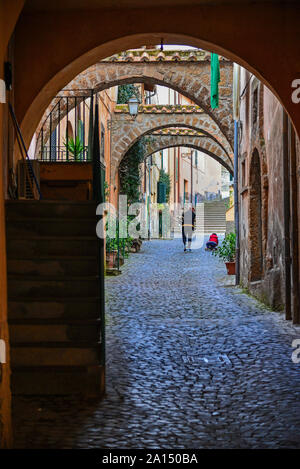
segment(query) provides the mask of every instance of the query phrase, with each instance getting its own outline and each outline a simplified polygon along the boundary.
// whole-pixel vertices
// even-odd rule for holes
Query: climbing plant
[[[169,201],[169,197],[170,193],[171,185],[170,177],[168,173],[166,173],[164,169],[160,169],[159,182],[161,182],[165,184],[166,186],[166,196],[167,202]]]
[[[119,169],[120,183],[120,192],[127,195],[128,203],[131,204],[140,201],[140,174],[139,165],[143,162],[146,152],[147,139],[144,137],[137,141],[129,150],[126,154],[121,162]]]
[[[129,99],[133,96],[137,96],[135,97],[140,100],[140,93],[138,88],[133,84],[123,84],[125,85],[120,85],[118,88],[118,93],[117,104],[127,104]]]

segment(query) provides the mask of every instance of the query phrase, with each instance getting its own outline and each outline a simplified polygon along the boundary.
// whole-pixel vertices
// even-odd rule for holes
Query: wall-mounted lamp
[[[133,96],[128,100],[128,104],[127,102],[129,109],[129,114],[134,118],[137,116],[138,112],[139,101],[136,96]]]

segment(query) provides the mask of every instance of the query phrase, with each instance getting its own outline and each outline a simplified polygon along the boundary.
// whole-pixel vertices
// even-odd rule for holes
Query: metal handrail
[[[12,106],[10,102],[9,104],[9,111],[16,131],[17,139],[23,161],[25,162],[25,170],[27,174],[28,179],[31,189],[33,197],[34,195],[34,191],[30,175],[31,172],[32,177],[37,189],[40,199],[42,199],[42,195],[40,189],[39,183],[38,182],[27,151],[23,137]],[[27,167],[26,163],[28,163],[28,167]],[[28,169],[29,166],[29,172]],[[25,152],[25,157],[24,155]]]

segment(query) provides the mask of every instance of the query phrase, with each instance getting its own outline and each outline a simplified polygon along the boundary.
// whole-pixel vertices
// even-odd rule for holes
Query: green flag
[[[220,75],[219,58],[218,54],[212,53],[211,54],[211,108],[214,109],[218,107],[219,105],[219,92],[218,85],[220,81]]]

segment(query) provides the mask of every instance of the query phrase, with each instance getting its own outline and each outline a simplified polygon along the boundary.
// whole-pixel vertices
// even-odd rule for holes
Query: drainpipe
[[[178,205],[180,202],[180,175],[181,177],[180,170],[180,160],[181,156],[180,153],[180,149],[178,146],[177,151],[177,164],[178,168],[177,173],[178,179],[177,183],[178,181]]]
[[[238,139],[239,121],[235,120],[234,123],[234,213],[235,221],[236,243],[236,285],[240,285],[240,233],[239,212],[239,200],[238,177],[238,166],[239,162],[238,155]]]
[[[151,236],[151,164],[152,156],[151,154],[148,158],[148,166],[149,184],[149,189],[148,206],[148,240],[150,240]]]
[[[285,316],[287,320],[292,320],[291,309],[291,279],[290,244],[290,190],[289,167],[289,150],[288,127],[288,116],[283,108],[283,117],[282,121],[283,129],[283,138],[282,142],[283,146],[283,187],[284,221],[284,278],[285,300]]]
[[[191,202],[192,206],[194,205],[193,202],[193,149],[191,152]]]

